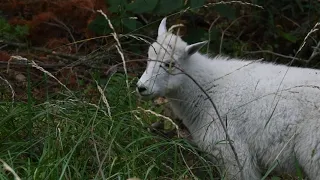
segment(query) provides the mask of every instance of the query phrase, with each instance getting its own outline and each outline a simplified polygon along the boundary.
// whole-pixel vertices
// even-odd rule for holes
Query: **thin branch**
[[[67,66],[64,64],[50,64],[38,63],[38,65],[45,68],[52,69]],[[18,62],[10,62],[0,61],[0,66],[2,65],[6,65],[6,66],[10,65],[11,67],[11,65],[18,66],[28,66],[28,63]]]
[[[218,14],[218,17],[211,23],[209,28],[208,31],[208,35],[209,35],[208,39],[207,50],[207,55],[209,52],[209,50],[211,38],[211,31],[213,27],[213,26],[217,21],[220,17]]]
[[[12,102],[13,104],[15,97],[15,92],[12,86],[7,79],[4,78],[0,76],[0,79],[6,83],[9,87],[11,91],[12,97],[11,95]]]
[[[214,3],[210,3],[206,5],[203,6],[206,7],[222,4],[237,4],[251,6],[256,7],[261,9],[265,9],[263,7],[258,5],[246,2],[240,1],[221,1]]]
[[[222,31],[221,37],[220,40],[219,54],[221,54],[222,50],[222,47],[224,36],[227,30],[236,22],[240,19],[242,18],[252,16],[250,15],[243,15],[245,16],[241,16],[232,21],[228,27]]]
[[[69,92],[72,94],[73,94],[72,91],[57,78],[49,72],[42,67],[37,64],[33,61],[31,60],[27,60],[29,59],[19,56],[11,56],[9,61],[15,59],[20,61],[24,61],[26,62],[33,67],[37,69],[46,74],[55,80]]]
[[[47,48],[35,47],[31,47],[27,44],[23,43],[9,42],[11,41],[1,40],[0,38],[0,43],[3,43],[9,45],[9,46],[13,46],[21,48],[27,48],[31,50],[43,52],[50,54],[56,55],[59,56],[73,60],[79,60],[81,57],[73,55],[57,52],[53,50],[45,49]]]
[[[307,61],[306,60],[306,65],[307,65],[311,62],[313,58],[319,54],[320,54],[320,50],[319,49],[320,45],[320,41],[319,41],[316,46],[317,47],[313,47],[313,51],[311,55]]]
[[[243,53],[251,54],[266,53],[274,55],[287,59],[294,59],[294,60],[302,63],[306,63],[308,61],[305,59],[303,59],[291,56],[285,55],[278,53],[267,50],[252,51],[248,51],[242,50]]]
[[[57,18],[53,18],[54,22],[55,21],[64,27],[64,28],[69,34],[72,39],[76,49],[76,53],[77,52],[79,51],[79,47],[78,47],[75,39],[69,27],[64,23],[58,19]]]

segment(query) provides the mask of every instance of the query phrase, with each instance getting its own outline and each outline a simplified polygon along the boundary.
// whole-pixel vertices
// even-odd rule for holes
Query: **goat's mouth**
[[[142,92],[142,93],[138,91],[137,92],[137,93],[141,99],[148,100],[152,99],[156,97],[156,94],[151,92]]]

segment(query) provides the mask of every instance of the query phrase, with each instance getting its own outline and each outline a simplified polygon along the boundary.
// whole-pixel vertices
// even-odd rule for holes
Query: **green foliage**
[[[231,20],[234,20],[236,17],[236,12],[234,8],[233,8],[229,5],[222,4],[218,4],[214,6],[213,9],[217,12],[218,12],[220,16],[225,17]]]
[[[102,15],[98,15],[95,20],[91,22],[88,26],[89,29],[100,35],[108,34],[112,32],[108,25],[108,23],[106,19]]]
[[[112,17],[111,21],[116,29],[121,32],[127,33],[139,28],[142,27],[141,22],[136,19],[130,18],[135,16],[137,14],[160,15],[166,15],[183,9],[189,6],[193,8],[197,8],[202,6],[206,0],[194,0],[188,1],[188,5],[184,5],[184,0],[137,0],[133,1],[119,0],[109,0],[106,1],[109,6],[108,10],[116,15],[116,17]],[[102,16],[98,16],[89,26],[91,30],[101,35],[108,34],[112,32],[108,25],[106,20]]]
[[[289,33],[284,32],[281,30],[276,31],[278,32],[278,35],[287,40],[291,42],[292,43],[296,43],[296,42],[298,39],[298,37],[294,35],[294,34],[289,32]]]
[[[191,8],[196,8],[200,7],[204,5],[206,0],[192,0],[188,1],[188,2]]]
[[[122,11],[127,3],[127,0],[108,0],[107,2],[110,6],[109,11],[114,13]]]
[[[183,38],[184,40],[190,43],[195,43],[203,40],[204,42],[208,36],[208,34],[206,30],[202,28],[196,27],[190,27],[188,30],[188,34]]]
[[[138,177],[142,179],[166,179],[170,178],[179,179],[183,177],[194,177],[191,171],[197,171],[201,168],[201,176],[207,176],[213,179],[213,165],[202,158],[193,146],[183,139],[169,139],[163,138],[148,131],[148,119],[159,120],[156,116],[147,115],[137,109],[137,100],[132,93],[136,80],[129,77],[129,90],[126,86],[126,77],[122,74],[117,73],[106,81],[101,78],[100,83],[102,89],[106,86],[105,95],[109,105],[107,106],[101,97],[97,103],[91,103],[73,96],[62,96],[49,99],[44,103],[35,105],[35,102],[27,103],[20,103],[0,102],[0,158],[4,161],[23,179],[126,179],[132,177]],[[0,179],[12,179],[10,173],[0,170]],[[185,158],[192,160],[192,164],[186,165]],[[143,103],[139,105],[145,108],[146,104]],[[108,109],[109,107],[111,115],[109,117]]]
[[[11,26],[5,19],[0,17],[0,38],[2,38],[8,40],[20,40],[24,38],[29,34],[29,30],[27,26],[21,26],[19,25],[15,26]]]
[[[184,1],[182,0],[174,0],[176,1],[168,0],[161,0],[158,5],[155,11],[156,14],[162,15],[166,15],[176,11],[179,9],[181,9],[184,5]]]
[[[143,13],[148,13],[153,12],[157,5],[159,0],[137,0],[133,2],[129,4],[128,3],[126,7],[128,11],[138,14]]]
[[[172,16],[169,21],[177,23],[185,23],[187,32],[182,37],[189,43],[210,39],[210,53],[216,54],[221,53],[236,56],[248,56],[248,58],[263,58],[271,60],[277,58],[279,63],[287,63],[291,59],[286,59],[267,53],[244,53],[243,51],[271,50],[280,54],[293,55],[298,49],[305,36],[317,21],[320,14],[320,3],[313,1],[286,0],[280,1],[266,0],[252,0],[248,2],[254,5],[261,5],[263,9],[248,5],[237,3],[225,3],[213,4],[203,7],[208,1],[204,0],[190,0],[186,1],[182,0],[121,0],[105,0],[111,13],[110,19],[118,33],[128,33],[143,34],[149,36],[154,34],[149,32],[155,32],[156,26],[155,20],[159,20],[164,16]],[[103,16],[99,16],[89,25],[90,29],[101,35],[110,34],[111,30]],[[299,52],[300,58],[309,59],[308,52]],[[210,25],[218,16],[219,18],[209,30]],[[150,24],[142,25],[146,22],[150,22]],[[310,46],[316,46],[315,42]],[[128,47],[132,50],[133,46]],[[203,22],[197,20],[201,19]]]

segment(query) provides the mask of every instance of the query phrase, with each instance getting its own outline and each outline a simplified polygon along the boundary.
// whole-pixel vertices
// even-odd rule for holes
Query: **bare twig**
[[[101,94],[102,100],[106,106],[107,108],[108,116],[111,118],[112,117],[111,114],[110,106],[106,97],[104,93],[104,89],[103,91],[102,89],[99,85],[97,81],[95,81],[100,94]]]
[[[180,27],[184,27],[184,25],[182,24],[174,24],[176,25],[172,25],[168,30],[168,32],[172,32],[175,28],[179,28],[180,30]]]
[[[224,4],[237,4],[251,6],[256,7],[261,9],[265,9],[263,7],[258,5],[246,2],[240,1],[221,1],[214,3],[210,3],[206,5],[204,5],[204,7],[215,6],[213,5]]]
[[[306,43],[307,38],[313,33],[319,30],[318,27],[320,24],[320,22],[319,22],[315,24],[313,28],[309,31],[307,35],[306,35],[302,44],[298,50],[295,56],[299,55],[298,54],[302,49]],[[294,59],[293,60],[294,62]]]
[[[49,72],[42,67],[37,64],[33,61],[32,60],[30,61],[26,58],[24,58],[20,56],[11,56],[10,60],[11,59],[16,59],[20,61],[24,61],[31,65],[33,67],[48,75],[49,76],[54,79],[62,86],[67,90],[72,93],[72,91],[65,86],[67,85],[65,85],[58,79]]]
[[[15,180],[21,180],[21,179],[18,175],[6,162],[1,159],[0,158],[0,162],[3,164],[3,168],[8,171],[12,173],[14,177]]]
[[[307,61],[306,60],[306,65],[307,65],[311,62],[313,58],[319,54],[320,54],[320,48],[319,50],[320,46],[320,39],[319,41],[316,46],[317,47],[313,47],[313,51],[311,55]]]
[[[38,65],[42,67],[50,69],[55,68],[63,67],[67,65],[65,64],[49,64],[39,63]],[[28,64],[27,63],[17,62],[10,62],[0,61],[0,66],[2,65],[6,65],[6,66],[10,65],[11,67],[11,65],[18,66],[28,66]]]
[[[54,18],[52,19],[58,23],[63,26],[64,29],[68,32],[74,43],[76,50],[77,53],[79,49],[79,47],[77,45],[76,41],[69,27],[64,23],[58,19],[56,18]]]
[[[0,49],[4,48],[8,46],[9,45],[5,44],[1,46],[0,45]]]
[[[208,28],[208,33],[209,37],[208,38],[208,42],[212,41],[211,40],[211,31],[213,27],[213,26],[217,21],[220,17],[219,14],[218,16],[210,25],[209,30]],[[210,43],[207,43],[207,55],[209,52]]]
[[[147,19],[141,14],[139,14],[139,16],[141,19],[145,24],[149,24]]]
[[[81,57],[73,55],[57,52],[53,50],[45,49],[47,48],[35,47],[31,47],[24,43],[20,43],[12,42],[4,40],[0,40],[0,43],[2,43],[6,44],[10,46],[13,46],[21,48],[27,48],[31,50],[43,52],[50,54],[51,54],[59,56],[73,60],[77,60],[81,58]]]
[[[246,15],[239,17],[232,21],[228,27],[222,31],[221,37],[220,40],[219,54],[221,54],[222,50],[222,47],[224,36],[227,30],[236,22],[240,19],[246,17],[251,16],[249,15]]]
[[[122,47],[116,32],[110,20],[106,14],[101,10],[98,10],[96,11],[103,15],[108,22],[110,28],[112,29],[113,33],[111,33],[115,40],[117,44],[116,47],[118,52],[121,57],[123,63],[124,73],[125,71],[126,81],[125,79],[128,90],[129,88],[128,75],[127,70],[126,63],[123,52],[122,51]]]
[[[289,21],[295,25],[300,28],[301,27],[298,23],[293,20],[282,14],[281,16]]]
[[[267,50],[252,51],[248,51],[242,50],[242,52],[249,54],[255,54],[262,53],[266,53],[278,56],[283,58],[290,59],[295,59],[293,60],[298,61],[302,63],[306,63],[307,61],[307,60],[299,58],[298,58],[291,56],[285,55],[278,53]]]
[[[9,82],[8,81],[8,80],[0,76],[0,79],[6,83],[9,87],[11,91],[12,96],[11,94],[12,104],[14,102],[15,96],[15,92],[13,88]]]

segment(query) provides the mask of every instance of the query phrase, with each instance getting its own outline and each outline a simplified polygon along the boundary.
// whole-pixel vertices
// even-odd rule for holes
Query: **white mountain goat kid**
[[[296,174],[297,162],[309,178],[313,180],[320,179],[320,71],[313,69],[290,67],[268,63],[245,61],[240,59],[226,58],[218,56],[212,59],[197,52],[207,42],[202,42],[189,45],[179,37],[166,30],[166,19],[163,19],[159,27],[157,41],[149,47],[148,56],[149,60],[145,71],[137,84],[137,90],[142,97],[151,98],[162,96],[168,98],[173,111],[183,122],[189,130],[195,143],[203,150],[221,159],[224,165],[227,179],[240,179],[251,180],[260,179],[263,173],[276,164],[275,172]],[[227,142],[224,126],[231,140]],[[210,101],[214,102],[216,106],[215,110]],[[234,148],[230,147],[230,142]],[[219,121],[223,121],[224,125]]]

